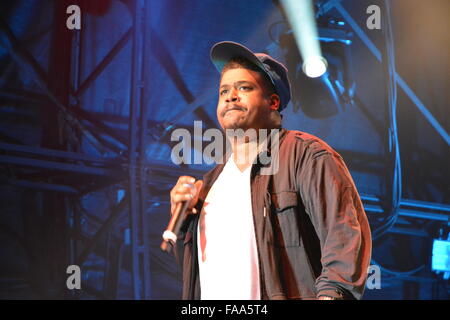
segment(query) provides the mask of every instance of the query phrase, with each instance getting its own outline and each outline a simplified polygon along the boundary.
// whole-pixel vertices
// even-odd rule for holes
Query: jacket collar
[[[203,176],[204,186],[200,195],[201,199],[204,199],[212,186],[222,171],[226,163],[231,155],[231,150],[227,150],[226,154],[225,154],[221,163],[208,172]],[[271,149],[272,145],[270,132],[269,130],[268,135],[267,142],[258,154],[258,158],[255,164],[253,164],[252,172],[258,168],[265,166],[269,166],[271,163],[264,163],[264,161],[260,161],[263,154],[266,150],[268,157],[271,157],[275,151]],[[284,127],[279,130],[279,147],[286,136],[287,131]]]

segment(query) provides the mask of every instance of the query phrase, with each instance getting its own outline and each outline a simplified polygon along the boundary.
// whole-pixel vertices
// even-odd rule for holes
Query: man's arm
[[[332,152],[322,150],[316,154],[312,153],[309,159],[301,165],[299,180],[299,188],[306,210],[310,217],[320,241],[321,251],[322,272],[316,280],[317,297],[323,297],[342,298],[349,294],[358,300],[362,297],[371,256],[371,237],[369,224],[360,199],[355,186],[349,172],[340,156]]]

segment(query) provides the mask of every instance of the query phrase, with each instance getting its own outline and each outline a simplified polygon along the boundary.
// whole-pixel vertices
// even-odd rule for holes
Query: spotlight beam
[[[322,55],[318,38],[318,31],[315,21],[313,5],[311,0],[280,0],[288,19],[292,27],[294,37],[303,59],[303,72],[308,76],[313,78],[318,77],[325,73],[327,68],[327,62]]]

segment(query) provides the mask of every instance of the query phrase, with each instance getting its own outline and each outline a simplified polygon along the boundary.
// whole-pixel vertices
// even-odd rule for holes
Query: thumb
[[[203,181],[201,180],[197,180],[194,184],[197,189],[197,193],[200,191],[203,185]]]
[[[199,196],[201,190],[203,185],[203,181],[201,180],[199,180],[195,182],[194,185],[196,189],[196,193],[194,197],[191,201],[190,206],[191,208],[195,206],[197,204]]]

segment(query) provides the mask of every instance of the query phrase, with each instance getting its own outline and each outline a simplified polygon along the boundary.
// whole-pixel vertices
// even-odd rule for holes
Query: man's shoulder
[[[316,157],[325,154],[330,154],[339,156],[336,151],[332,148],[324,141],[318,137],[308,133],[300,131],[294,130],[287,130],[285,138],[286,147],[299,149],[303,153],[310,153],[314,157]]]

